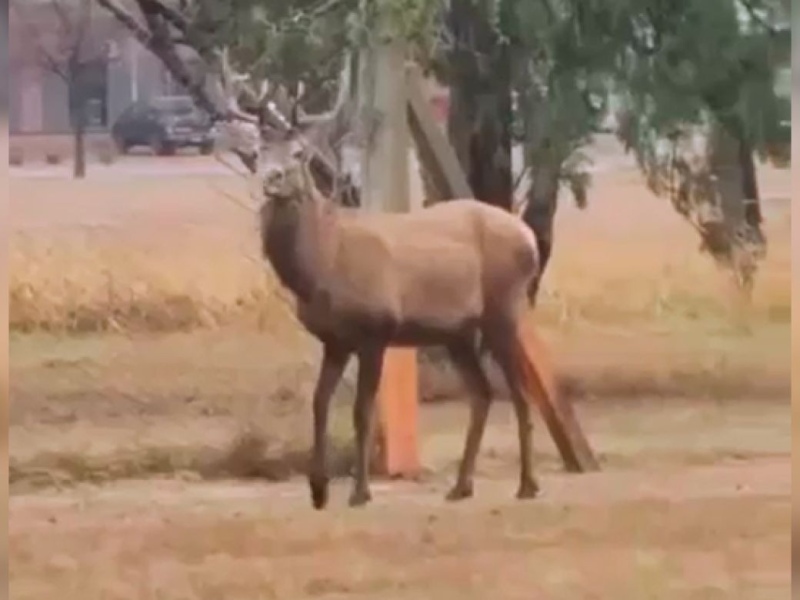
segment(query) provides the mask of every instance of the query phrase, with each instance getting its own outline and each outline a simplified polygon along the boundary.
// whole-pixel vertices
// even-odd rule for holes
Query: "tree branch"
[[[24,12],[18,5],[19,0],[12,0],[11,7],[17,14],[26,29],[32,40],[36,41],[37,52],[44,62],[46,68],[63,80],[68,86],[70,82],[69,71],[53,57],[54,56],[44,48],[43,41],[45,39],[42,33],[24,13]]]
[[[54,12],[57,16],[61,23],[62,27],[67,35],[71,36],[73,32],[73,25],[65,9],[59,0],[50,0],[50,4]]]
[[[337,4],[341,3],[341,0],[325,0],[315,8],[311,10],[306,14],[302,15],[310,19],[312,19],[320,16],[326,12],[335,8]]]
[[[189,23],[187,19],[183,14],[159,0],[145,0],[144,3],[146,3],[154,13],[158,14],[166,20],[173,26],[178,29],[184,34],[188,32],[189,28]]]
[[[752,0],[739,0],[746,10],[749,16],[755,24],[760,25],[771,36],[778,35],[779,32],[777,28],[766,20],[759,12],[757,8],[753,3]]]
[[[147,22],[147,28],[143,25],[130,13],[115,0],[95,0],[106,9],[147,48],[161,60],[164,65],[176,80],[187,89],[189,93],[203,110],[208,113],[213,121],[226,120],[226,115],[209,97],[203,85],[193,78],[177,53],[171,39],[169,30],[161,24],[157,9],[153,7],[152,0],[136,0]]]
[[[180,44],[194,49],[204,60],[208,61],[213,58],[213,49],[204,42],[194,29],[188,18],[180,11],[164,3],[163,0],[143,0],[143,4],[148,6],[148,11],[161,17],[170,25],[179,31],[181,35],[178,39]]]
[[[124,8],[117,4],[116,0],[96,0],[100,5],[111,13],[117,20],[121,24],[144,46],[152,51],[151,42],[151,35],[143,25],[130,13]]]

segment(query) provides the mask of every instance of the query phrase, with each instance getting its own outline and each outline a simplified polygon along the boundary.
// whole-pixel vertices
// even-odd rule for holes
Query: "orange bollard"
[[[392,477],[414,477],[419,474],[420,469],[418,425],[418,382],[417,351],[413,348],[389,348],[385,354],[382,375],[378,393],[378,405],[380,418],[378,463],[377,470],[382,474]]]

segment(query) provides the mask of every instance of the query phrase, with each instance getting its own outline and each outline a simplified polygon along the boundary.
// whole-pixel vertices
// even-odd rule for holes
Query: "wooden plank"
[[[523,322],[518,335],[518,355],[529,396],[537,405],[560,454],[566,470],[572,472],[599,471],[599,464],[580,426],[571,404],[567,399],[559,397],[553,369],[549,354],[531,322]]]
[[[468,182],[455,153],[446,136],[437,123],[433,111],[422,90],[422,76],[418,66],[414,64],[406,64],[406,81],[408,104],[408,121],[411,133],[419,155],[420,161],[431,175],[439,196],[438,201],[456,198],[472,198],[473,194]]]
[[[404,68],[404,45],[397,41],[377,45],[364,55],[360,84],[362,116],[368,121],[366,145],[362,165],[363,209],[376,212],[405,212],[412,208],[409,204],[408,153],[410,143],[409,130],[406,114],[406,87],[404,79],[395,75]]]

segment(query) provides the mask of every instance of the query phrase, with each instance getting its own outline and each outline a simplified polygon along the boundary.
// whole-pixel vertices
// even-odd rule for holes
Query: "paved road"
[[[107,178],[124,178],[229,175],[234,174],[230,168],[215,158],[203,157],[175,157],[127,156],[112,164],[90,163],[87,169],[87,177],[92,179]],[[36,179],[68,179],[72,177],[72,166],[68,163],[58,165],[40,165],[20,167],[10,167],[11,178]],[[231,157],[230,164],[237,168],[240,168],[235,159]]]

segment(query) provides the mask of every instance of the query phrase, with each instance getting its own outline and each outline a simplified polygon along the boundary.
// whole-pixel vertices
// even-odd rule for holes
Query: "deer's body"
[[[323,362],[314,395],[314,444],[309,476],[313,505],[320,509],[327,503],[326,442],[329,402],[351,354],[360,359],[354,413],[357,456],[351,506],[369,501],[368,460],[375,402],[385,349],[390,346],[444,345],[456,369],[460,373],[473,400],[469,428],[457,482],[447,497],[454,500],[471,496],[474,467],[493,393],[478,356],[478,337],[499,364],[507,380],[517,416],[521,463],[519,497],[534,497],[539,489],[533,476],[530,407],[523,387],[517,350],[518,323],[527,299],[527,291],[538,272],[537,246],[532,232],[516,216],[474,200],[455,200],[403,214],[364,214],[338,209],[317,192],[303,166],[275,167],[264,180],[265,202],[260,212],[263,251],[284,286],[296,296],[299,320],[323,345]]]
[[[355,348],[367,340],[381,339],[386,345],[445,345],[456,339],[474,339],[477,333],[499,315],[515,315],[525,304],[527,284],[536,276],[538,260],[535,239],[524,223],[503,210],[472,200],[455,200],[405,214],[367,214],[337,209],[317,195],[314,201],[284,206],[266,205],[262,214],[264,251],[284,285],[296,295],[298,316],[308,330],[322,341]]]

